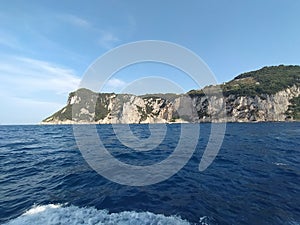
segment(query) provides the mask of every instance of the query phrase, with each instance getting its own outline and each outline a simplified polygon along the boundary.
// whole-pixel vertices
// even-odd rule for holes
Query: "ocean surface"
[[[199,224],[203,225],[228,224],[282,224],[293,225],[300,224],[300,123],[227,123],[225,137],[221,148],[213,163],[205,170],[199,173],[199,163],[210,136],[211,124],[191,124],[187,126],[200,126],[200,134],[197,146],[191,158],[183,168],[170,178],[159,183],[146,186],[127,186],[112,182],[95,172],[84,159],[76,143],[71,125],[46,125],[0,126],[0,224],[16,225],[45,224],[149,224]],[[152,151],[138,152],[124,146],[114,134],[112,125],[96,125],[99,137],[112,156],[124,163],[143,166],[154,164],[168,157],[177,145],[181,128],[180,124],[168,124],[166,136],[160,145]],[[147,138],[151,134],[147,125],[130,125],[132,132],[139,138]]]

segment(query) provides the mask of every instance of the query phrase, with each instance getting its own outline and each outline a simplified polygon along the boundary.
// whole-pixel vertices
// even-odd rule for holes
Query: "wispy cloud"
[[[2,30],[0,30],[0,45],[11,48],[12,49],[18,50],[22,49],[22,48],[19,42],[16,37],[12,35],[7,32],[5,32]]]
[[[105,28],[100,28],[96,26],[91,22],[79,16],[72,14],[60,14],[56,17],[60,20],[73,26],[75,26],[81,29],[83,29],[87,32],[89,32],[92,36],[96,37],[96,44],[101,47],[105,49],[110,49],[116,45],[116,43],[120,41],[120,39],[111,31],[103,29]]]
[[[84,64],[88,63],[90,61],[87,56],[80,53],[76,52],[76,48],[72,49],[61,43],[50,35],[44,34],[41,30],[34,26],[30,25],[26,27],[26,31],[14,30],[11,31],[8,27],[3,26],[2,28],[0,25],[0,56],[2,59],[5,54],[10,55],[16,55],[20,54],[25,55],[34,55],[35,57],[39,57],[50,56],[57,60],[61,60],[65,62],[76,63],[77,65]]]
[[[92,28],[92,24],[88,21],[87,20],[75,15],[71,14],[61,14],[57,16],[59,17],[58,18],[72,25],[83,28]]]
[[[127,31],[127,36],[129,36],[129,37],[133,35],[136,31],[138,26],[138,24],[135,18],[133,17],[135,16],[129,15],[128,15],[127,19],[128,23],[127,27],[128,27],[126,31]]]
[[[108,81],[106,84],[107,87],[110,88],[122,88],[126,86],[127,84],[127,83],[121,80],[116,78],[113,78],[109,80]]]
[[[115,46],[116,43],[120,41],[120,39],[111,32],[105,31],[100,31],[100,38],[98,40],[98,44],[102,47],[106,49],[109,49]]]
[[[111,92],[120,93],[127,85],[128,84],[124,81],[120,79],[116,78],[112,78],[108,80],[104,85],[101,91],[102,92]]]
[[[49,91],[55,94],[64,94],[69,92],[77,88],[80,81],[79,77],[76,76],[74,71],[52,63],[44,61],[29,58],[21,57],[15,57],[0,57],[0,63],[1,85],[0,83],[1,88],[5,90],[7,86],[12,90],[17,90],[16,94],[21,91],[28,93],[32,93],[42,91]]]
[[[55,64],[50,62],[29,58],[12,56],[0,56],[0,103],[3,107],[0,113],[0,123],[37,123],[57,110],[62,107],[67,97],[67,93],[68,93],[78,88],[80,79],[73,70]]]

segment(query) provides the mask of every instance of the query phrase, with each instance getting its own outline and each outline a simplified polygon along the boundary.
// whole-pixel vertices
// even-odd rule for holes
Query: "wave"
[[[274,165],[279,166],[287,166],[287,164],[285,163],[277,162],[273,162]]]
[[[125,211],[118,213],[110,213],[106,210],[98,210],[92,207],[88,208],[81,208],[72,205],[68,206],[60,204],[49,204],[47,205],[35,206],[20,216],[4,224],[7,225],[31,225],[42,224],[53,225],[51,224],[72,225],[78,224],[85,225],[144,225],[191,225],[188,221],[184,220],[177,216],[167,216],[160,214],[156,214],[149,212],[145,212]]]

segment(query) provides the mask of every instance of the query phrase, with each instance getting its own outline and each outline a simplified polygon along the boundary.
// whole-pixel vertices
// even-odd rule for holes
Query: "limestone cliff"
[[[202,90],[193,90],[185,94],[178,95],[174,94],[158,94],[138,96],[127,94],[101,93],[96,93],[86,89],[80,89],[74,92],[70,93],[66,106],[51,116],[45,119],[42,123],[47,124],[93,123],[107,124],[110,123],[155,123],[178,122],[238,122],[271,121],[288,121],[299,120],[300,78],[300,67],[296,66],[279,66],[277,67],[265,67],[260,70],[247,73],[240,75],[230,82],[220,85],[207,87]],[[217,89],[222,91],[217,93],[211,90]]]

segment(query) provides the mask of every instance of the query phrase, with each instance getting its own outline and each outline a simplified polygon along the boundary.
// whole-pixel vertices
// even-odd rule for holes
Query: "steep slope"
[[[51,116],[41,122],[46,124],[73,123],[154,123],[177,122],[221,122],[225,121],[238,122],[263,121],[286,121],[299,120],[300,116],[300,66],[280,66],[265,67],[259,70],[242,74],[238,76],[231,81],[220,85],[206,87],[201,90],[192,90],[185,94],[180,95],[172,94],[157,94],[138,96],[127,94],[101,93],[96,93],[86,89],[80,89],[74,92],[70,93],[66,106]],[[222,89],[222,93],[217,92]]]

